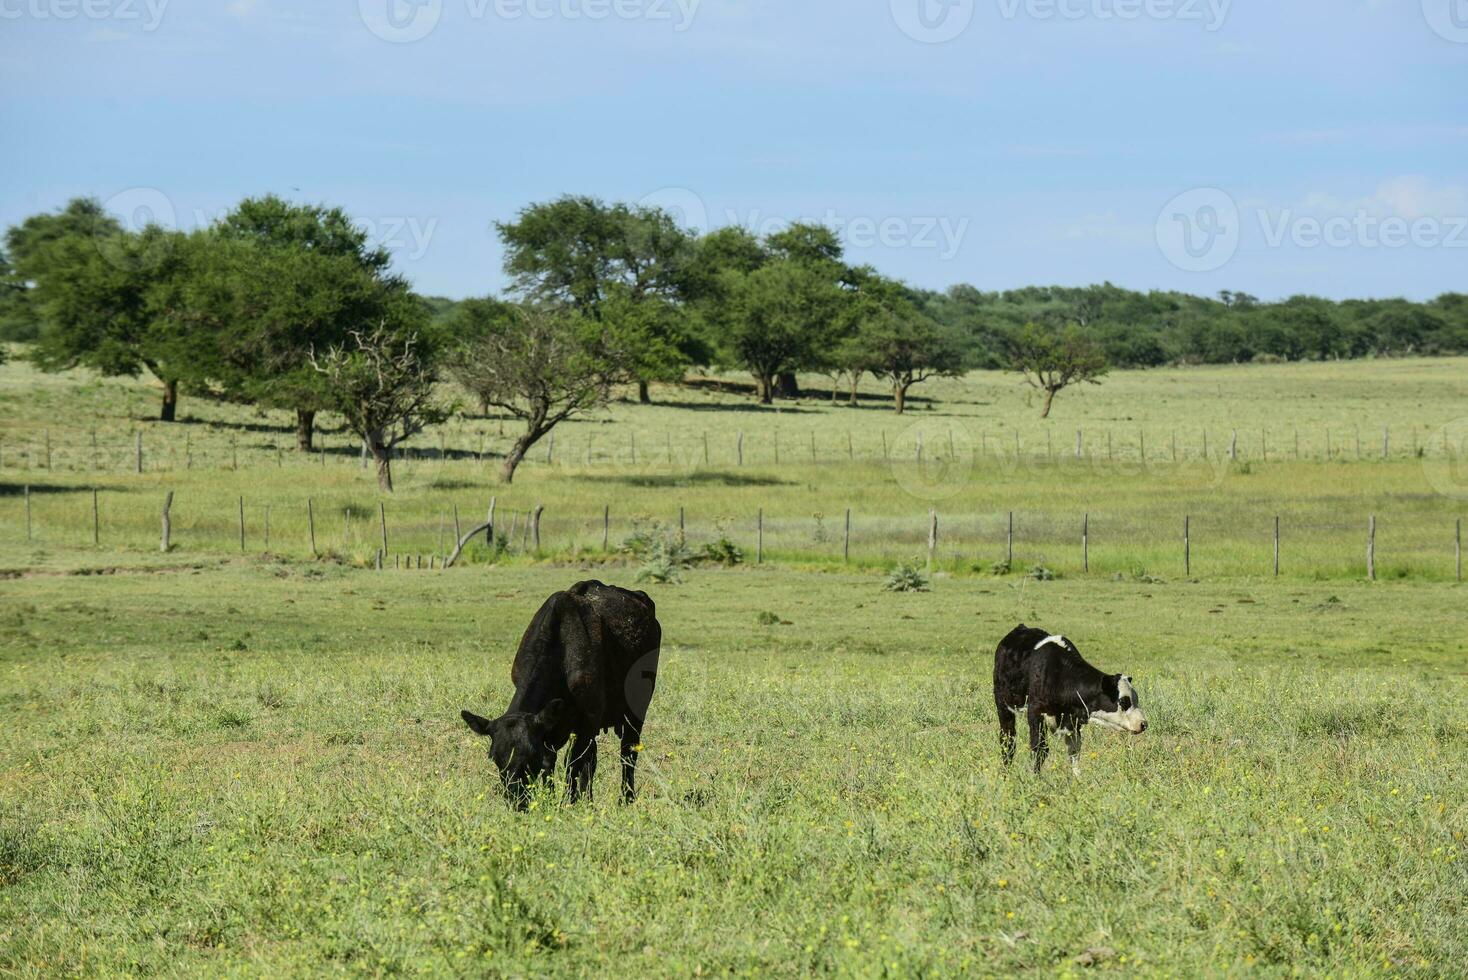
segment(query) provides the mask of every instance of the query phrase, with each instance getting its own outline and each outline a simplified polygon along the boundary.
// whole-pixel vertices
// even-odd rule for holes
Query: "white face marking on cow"
[[[1118,710],[1112,712],[1092,711],[1088,721],[1101,727],[1133,734],[1141,734],[1147,724],[1146,719],[1139,707],[1135,689],[1129,676],[1123,675],[1118,679]]]
[[[1067,642],[1064,635],[1051,635],[1046,637],[1035,645],[1034,649],[1038,650],[1047,644],[1055,643],[1065,650],[1067,646]]]

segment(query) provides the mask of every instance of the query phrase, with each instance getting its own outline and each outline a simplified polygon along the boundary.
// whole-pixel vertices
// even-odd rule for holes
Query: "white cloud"
[[[1312,193],[1305,198],[1302,206],[1310,211],[1340,214],[1362,212],[1379,217],[1399,217],[1411,220],[1426,217],[1455,217],[1468,215],[1468,188],[1452,184],[1435,184],[1426,177],[1418,175],[1404,175],[1384,180],[1371,194],[1357,197],[1345,197],[1323,192]]]

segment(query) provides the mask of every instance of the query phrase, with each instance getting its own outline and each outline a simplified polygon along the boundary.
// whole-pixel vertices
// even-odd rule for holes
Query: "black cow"
[[[1078,771],[1082,727],[1088,723],[1137,735],[1147,729],[1130,676],[1104,673],[1087,663],[1069,639],[1020,624],[1000,641],[995,653],[994,696],[999,718],[1001,746],[1005,765],[1011,764],[1015,751],[1016,714],[1026,709],[1035,772],[1039,771],[1048,753],[1047,730],[1064,731],[1073,771]]]
[[[464,709],[460,714],[473,732],[490,738],[490,752],[512,803],[522,809],[527,803],[530,783],[553,771],[559,749],[574,738],[569,766],[569,794],[573,803],[581,793],[591,796],[597,753],[596,740],[600,731],[614,727],[621,741],[622,797],[627,802],[634,796],[634,778],[642,727],[655,685],[661,636],[653,600],[642,591],[629,591],[593,580],[580,582],[549,597],[536,613],[523,636],[511,670],[515,693],[505,713],[491,721]]]

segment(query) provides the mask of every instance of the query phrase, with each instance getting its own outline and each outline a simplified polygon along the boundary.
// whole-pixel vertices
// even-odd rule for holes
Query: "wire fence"
[[[855,509],[799,514],[756,508],[737,514],[696,514],[677,504],[660,514],[621,511],[613,502],[563,511],[456,494],[404,503],[343,493],[267,499],[139,488],[109,489],[25,485],[3,507],[0,530],[14,547],[150,550],[184,554],[268,554],[306,558],[328,556],[362,566],[441,568],[462,543],[464,562],[479,562],[506,557],[596,562],[626,556],[628,540],[658,538],[684,544],[696,557],[722,542],[716,553],[727,558],[731,544],[747,565],[780,562],[880,566],[916,561],[934,570],[1037,577],[1094,574],[1142,580],[1166,577],[1276,576],[1322,578],[1418,577],[1462,581],[1462,518],[1434,512],[1303,514],[1262,512],[1242,519],[1238,507],[1199,507],[1191,512],[1116,514],[1029,509],[945,513],[937,507],[906,514],[864,514]],[[475,535],[467,533],[486,522],[492,529]]]
[[[1468,426],[1297,425],[1259,428],[1047,427],[1028,430],[990,429],[955,420],[881,422],[859,428],[776,426],[728,430],[645,430],[619,424],[613,434],[596,425],[564,426],[532,448],[523,465],[574,467],[726,467],[935,460],[1019,461],[1064,459],[1149,465],[1193,461],[1380,460],[1436,458],[1459,460],[1468,455]],[[317,431],[311,452],[303,457],[290,434],[265,425],[253,433],[236,426],[208,427],[196,439],[191,426],[181,432],[153,427],[122,431],[60,427],[0,435],[0,471],[124,473],[282,468],[306,458],[319,467],[363,464],[361,441],[343,431]],[[394,450],[397,461],[494,460],[502,457],[514,433],[506,434],[502,423],[494,428],[445,427],[410,438]]]

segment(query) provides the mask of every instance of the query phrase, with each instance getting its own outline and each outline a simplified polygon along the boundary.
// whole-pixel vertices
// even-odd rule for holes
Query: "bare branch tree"
[[[447,417],[447,411],[435,404],[433,397],[434,375],[417,333],[395,334],[383,322],[370,332],[350,331],[352,344],[331,348],[320,358],[312,349],[309,363],[326,378],[332,407],[344,416],[349,428],[361,438],[374,458],[380,490],[391,493],[393,489],[391,471],[391,452],[397,444]]]
[[[563,420],[606,403],[617,379],[625,372],[628,359],[624,352],[612,348],[607,332],[570,310],[532,306],[491,308],[481,306],[484,315],[462,332],[475,337],[451,364],[450,373],[478,402],[499,408],[524,421],[526,427],[513,445],[502,466],[502,480],[509,484],[529,448]]]

